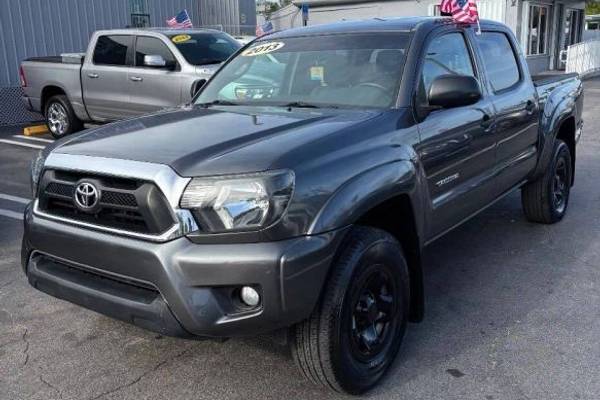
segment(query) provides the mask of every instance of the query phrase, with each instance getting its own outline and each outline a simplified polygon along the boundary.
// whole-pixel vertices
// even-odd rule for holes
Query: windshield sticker
[[[281,42],[269,42],[271,43],[266,43],[255,46],[245,50],[242,54],[242,56],[246,56],[250,57],[267,54],[278,50],[285,46],[285,43]]]
[[[323,82],[324,80],[324,67],[322,66],[314,66],[310,68],[310,79],[313,81],[318,81]]]
[[[181,34],[183,35],[178,35],[171,38],[172,42],[177,44],[182,43],[189,41],[192,37],[191,36],[186,34]]]

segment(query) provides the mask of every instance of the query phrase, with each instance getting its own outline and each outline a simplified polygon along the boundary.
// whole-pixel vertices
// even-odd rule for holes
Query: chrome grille
[[[176,222],[173,217],[166,200],[158,188],[151,182],[85,173],[50,170],[44,173],[40,186],[39,206],[43,212],[63,218],[95,225],[143,234],[160,234],[172,227]],[[76,206],[74,200],[75,187],[83,180],[93,183],[100,191],[99,207],[92,212],[84,212]]]

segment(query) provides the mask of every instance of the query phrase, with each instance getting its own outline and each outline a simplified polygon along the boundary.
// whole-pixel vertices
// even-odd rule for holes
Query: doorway
[[[568,46],[581,42],[581,37],[583,18],[583,10],[578,9],[566,8],[561,3],[559,6],[559,27],[558,32],[559,36],[558,40],[559,46],[557,47],[558,55],[556,68],[563,71],[566,67],[566,57]]]

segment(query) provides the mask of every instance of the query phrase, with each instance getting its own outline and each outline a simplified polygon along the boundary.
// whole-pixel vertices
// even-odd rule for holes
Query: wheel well
[[[380,204],[374,207],[360,217],[356,222],[357,225],[368,226],[378,228],[386,231],[394,236],[401,244],[409,266],[410,286],[411,291],[410,320],[414,322],[422,321],[424,312],[424,293],[421,260],[420,243],[413,209],[411,201],[408,195],[399,195]]]
[[[575,119],[574,117],[570,117],[565,120],[562,123],[557,134],[557,138],[565,142],[569,148],[571,156],[572,162],[572,183],[574,183],[575,173],[576,149],[575,134],[576,130]]]
[[[48,86],[43,89],[41,97],[41,110],[42,114],[45,114],[45,111],[47,100],[56,95],[64,95],[66,94],[62,88],[55,86]]]

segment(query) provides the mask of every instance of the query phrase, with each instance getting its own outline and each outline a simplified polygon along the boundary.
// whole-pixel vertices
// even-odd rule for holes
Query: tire
[[[45,107],[45,113],[46,123],[51,134],[54,138],[59,139],[83,129],[83,124],[76,116],[69,100],[66,95],[55,95],[48,100]]]
[[[566,213],[568,206],[573,173],[572,168],[572,159],[569,148],[566,143],[561,140],[556,139],[553,150],[552,157],[544,174],[535,181],[528,183],[522,189],[522,204],[525,215],[528,221],[547,224],[552,224],[561,220]]]
[[[319,303],[309,318],[292,328],[292,355],[297,365],[305,377],[316,384],[337,392],[352,394],[361,394],[376,385],[384,375],[396,357],[406,330],[409,311],[409,281],[408,268],[401,246],[395,238],[382,230],[365,227],[356,227],[349,233],[333,265]]]

